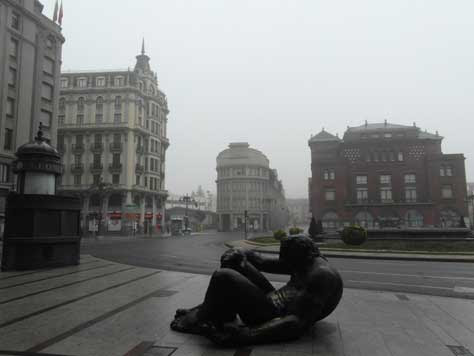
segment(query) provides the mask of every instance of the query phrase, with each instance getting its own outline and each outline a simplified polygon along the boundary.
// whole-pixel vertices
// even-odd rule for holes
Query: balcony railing
[[[122,143],[120,142],[112,142],[110,145],[110,150],[113,151],[122,151],[123,147]]]
[[[121,171],[122,169],[122,164],[120,163],[113,163],[109,165],[109,170],[114,172]]]
[[[71,172],[74,173],[83,173],[84,169],[84,165],[82,163],[80,164],[75,163],[77,164],[72,164],[71,167]]]
[[[91,172],[98,171],[102,171],[103,169],[103,164],[101,163],[92,163],[90,166],[90,170]]]
[[[136,172],[139,173],[144,173],[145,170],[143,165],[137,164],[136,165]]]
[[[102,152],[104,150],[104,146],[102,142],[95,142],[93,143],[92,143],[91,147],[91,151],[96,152]]]
[[[81,143],[77,143],[72,145],[72,149],[74,153],[79,153],[84,152],[85,149],[83,144]]]

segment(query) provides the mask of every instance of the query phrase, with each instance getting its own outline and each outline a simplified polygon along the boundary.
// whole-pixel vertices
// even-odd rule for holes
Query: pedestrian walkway
[[[24,272],[0,272],[0,355],[153,356],[215,356],[219,355],[256,356],[330,355],[345,356],[438,356],[471,355],[468,350],[474,351],[474,304],[471,300],[346,289],[340,305],[330,317],[316,324],[314,328],[300,339],[294,342],[247,347],[239,349],[224,349],[217,347],[203,337],[172,332],[168,327],[176,308],[192,306],[202,301],[210,276],[142,268],[115,263],[90,256],[82,256],[80,266]]]

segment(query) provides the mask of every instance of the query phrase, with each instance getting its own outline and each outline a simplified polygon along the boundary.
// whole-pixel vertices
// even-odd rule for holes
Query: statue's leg
[[[245,266],[230,267],[221,264],[221,268],[230,268],[238,272],[244,276],[250,281],[258,287],[266,294],[275,290],[273,286],[268,280],[254,265],[248,261],[243,265]]]
[[[278,312],[273,304],[267,297],[265,292],[258,286],[242,274],[234,270],[225,268],[217,271],[213,274],[203,302],[197,313],[198,319],[210,321],[218,325],[235,320],[237,313],[243,322],[249,325],[256,325],[272,319],[278,316]]]

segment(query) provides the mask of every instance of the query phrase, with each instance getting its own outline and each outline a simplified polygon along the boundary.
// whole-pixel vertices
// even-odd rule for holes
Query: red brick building
[[[443,154],[441,147],[443,137],[420,130],[416,125],[408,126],[386,123],[366,124],[358,127],[348,127],[342,139],[329,133],[324,130],[310,139],[312,177],[310,190],[310,202],[312,213],[316,220],[321,219],[326,229],[338,228],[351,223],[356,223],[370,228],[387,227],[431,227],[435,226],[450,227],[459,226],[462,217],[467,217],[467,199],[464,154]]]

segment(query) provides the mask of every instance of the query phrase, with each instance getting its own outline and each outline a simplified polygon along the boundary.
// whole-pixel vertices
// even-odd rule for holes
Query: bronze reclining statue
[[[221,268],[212,275],[203,303],[191,309],[178,309],[170,328],[176,331],[204,335],[218,344],[225,346],[233,346],[284,341],[298,338],[316,322],[328,316],[337,306],[342,296],[343,288],[342,280],[338,272],[330,266],[311,239],[303,235],[295,235],[281,241],[279,257],[264,257],[250,250],[238,249],[230,249],[221,256]],[[290,275],[290,281],[277,291],[261,272]]]

